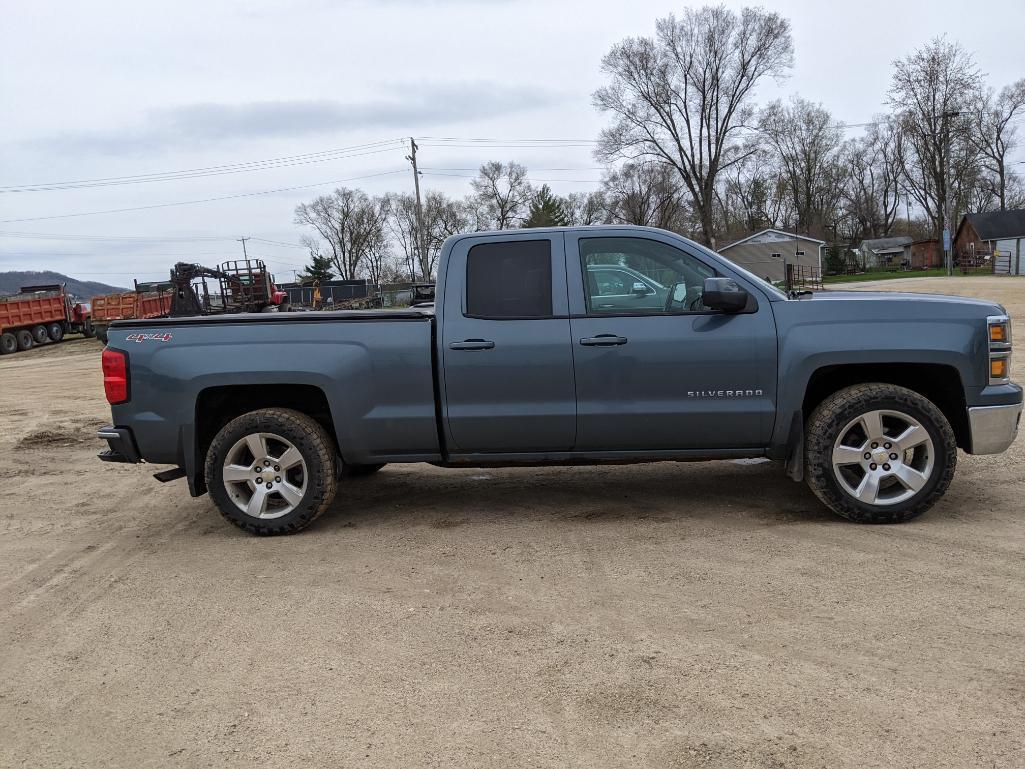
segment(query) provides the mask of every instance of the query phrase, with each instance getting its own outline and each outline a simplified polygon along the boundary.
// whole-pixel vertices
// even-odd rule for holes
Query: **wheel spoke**
[[[857,448],[841,445],[833,449],[832,460],[835,465],[842,465],[857,464],[863,461],[864,452],[864,448]]]
[[[879,490],[879,478],[873,473],[866,473],[861,482],[855,491],[855,495],[860,501],[871,504],[875,503],[877,499]]]
[[[882,418],[882,414],[878,411],[871,411],[861,416],[861,422],[866,433],[866,437],[870,440],[878,441],[884,437]]]
[[[302,498],[302,493],[300,489],[286,482],[284,482],[278,485],[277,490],[286,501],[293,507],[299,504]]]
[[[925,428],[920,425],[908,425],[910,426],[892,441],[904,452],[929,440],[929,435]]]
[[[303,458],[297,448],[290,446],[277,460],[283,471],[291,468],[301,463]]]
[[[267,456],[267,444],[265,438],[259,434],[249,434],[245,439],[250,452],[251,452],[255,461],[260,460]]]
[[[255,517],[261,517],[265,511],[268,494],[267,489],[263,486],[257,486],[248,504],[246,511],[248,515]]]
[[[906,488],[912,491],[917,492],[924,486],[928,479],[928,475],[922,473],[907,465],[902,464],[895,469],[893,474]]]
[[[233,464],[223,467],[222,477],[225,482],[244,482],[250,480],[252,472],[251,468]]]

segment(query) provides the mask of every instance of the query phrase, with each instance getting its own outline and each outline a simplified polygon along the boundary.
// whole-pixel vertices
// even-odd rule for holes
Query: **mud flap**
[[[804,481],[804,436],[803,411],[797,410],[793,416],[787,442],[787,454],[785,464],[785,471],[788,477],[797,482]]]

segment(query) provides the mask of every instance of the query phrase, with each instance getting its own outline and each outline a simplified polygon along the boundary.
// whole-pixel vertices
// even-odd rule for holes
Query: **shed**
[[[1000,274],[1025,274],[1025,209],[971,213],[963,217],[955,233],[954,248],[959,262],[976,264],[992,258],[993,272]]]
[[[906,236],[894,236],[888,237],[863,240],[858,249],[864,269],[900,267],[905,257],[904,248],[912,244],[913,238]]]
[[[785,278],[785,265],[799,265],[816,271],[821,276],[822,252],[826,245],[825,241],[798,234],[775,229],[766,229],[752,235],[719,248],[721,255],[759,276],[773,282],[782,282]]]

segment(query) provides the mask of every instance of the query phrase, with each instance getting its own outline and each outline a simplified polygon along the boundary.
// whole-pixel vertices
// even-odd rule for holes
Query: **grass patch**
[[[942,277],[947,275],[945,268],[933,268],[931,269],[900,271],[870,272],[851,275],[843,275],[823,276],[823,283],[828,284],[910,278],[925,277]],[[961,276],[960,271],[955,271],[953,276]]]

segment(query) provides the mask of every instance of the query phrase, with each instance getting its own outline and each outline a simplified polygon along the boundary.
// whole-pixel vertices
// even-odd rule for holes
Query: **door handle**
[[[629,340],[625,337],[619,336],[612,334],[602,334],[592,337],[586,337],[579,340],[580,344],[586,346],[616,346],[626,344]]]
[[[464,350],[475,351],[493,349],[496,344],[492,341],[480,339],[468,339],[463,341],[450,343],[449,348],[453,350]]]

